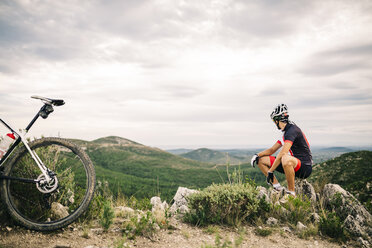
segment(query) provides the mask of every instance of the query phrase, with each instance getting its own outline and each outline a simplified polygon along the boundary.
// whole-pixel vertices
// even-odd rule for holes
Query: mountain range
[[[228,175],[239,169],[239,165],[234,165],[227,167],[224,165],[219,166],[214,163],[193,160],[172,154],[157,148],[151,147],[123,138],[114,136],[111,136],[91,141],[77,140],[72,140],[84,148],[95,165],[97,180],[109,182],[110,187],[114,194],[123,194],[129,196],[134,196],[138,198],[149,197],[160,194],[164,199],[168,199],[173,196],[179,186],[194,188],[203,188],[208,186],[213,183],[218,183],[227,182],[232,179]],[[246,175],[250,174],[253,179],[263,182],[264,178],[262,174],[256,169],[254,169],[247,165],[242,165],[240,170],[242,179]]]
[[[206,148],[191,150],[179,149],[187,152],[178,155],[156,148],[147,146],[131,140],[115,136],[110,136],[91,141],[77,140],[72,140],[84,148],[94,163],[98,180],[108,182],[114,195],[121,194],[138,198],[149,197],[160,194],[164,199],[170,200],[179,186],[198,189],[206,187],[213,183],[224,183],[236,180],[254,180],[257,184],[266,186],[265,178],[258,168],[252,168],[250,164],[250,158],[258,150],[238,149],[213,150]],[[365,178],[366,174],[359,170],[358,161],[364,161],[364,171],[371,171],[365,164],[372,160],[363,157],[356,159],[354,165],[349,168],[349,157],[356,152],[342,154],[353,149],[342,147],[322,148],[313,150],[314,157],[320,161],[314,168],[314,175],[313,179],[318,181],[327,178],[332,182],[349,185],[348,189],[356,191],[362,186],[352,186],[361,182],[365,187],[366,181],[359,178]],[[286,182],[283,174],[275,173],[281,182]],[[332,174],[332,171],[338,171],[337,168],[348,168],[347,170]],[[354,183],[347,181],[349,177],[354,179]],[[328,160],[341,155],[340,159]],[[338,176],[343,179],[338,180]],[[337,166],[342,164],[344,167]],[[318,175],[327,175],[322,177]]]

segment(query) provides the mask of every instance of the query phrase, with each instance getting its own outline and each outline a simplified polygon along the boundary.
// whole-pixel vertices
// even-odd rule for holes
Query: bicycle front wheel
[[[85,152],[79,147],[65,139],[57,138],[43,138],[29,143],[30,148],[35,152],[45,166],[51,171],[52,180],[47,184],[45,178],[35,161],[25,146],[22,146],[11,159],[5,169],[3,174],[9,178],[1,181],[2,193],[2,198],[9,211],[10,215],[22,225],[31,229],[43,231],[59,229],[75,221],[87,208],[94,195],[95,181],[95,172],[91,161]],[[33,183],[32,180],[38,181]]]

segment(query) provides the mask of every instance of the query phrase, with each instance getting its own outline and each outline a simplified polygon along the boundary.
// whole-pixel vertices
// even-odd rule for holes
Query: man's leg
[[[270,162],[270,157],[268,156],[262,156],[264,157],[260,157],[258,164],[258,166],[265,176],[267,177],[268,171],[270,168],[271,163]],[[274,175],[274,179],[273,184],[277,184],[278,182],[278,181]]]
[[[284,155],[281,160],[284,172],[285,172],[286,178],[288,185],[288,190],[294,192],[295,192],[295,169],[297,165],[298,161],[298,159],[292,156],[288,155]]]

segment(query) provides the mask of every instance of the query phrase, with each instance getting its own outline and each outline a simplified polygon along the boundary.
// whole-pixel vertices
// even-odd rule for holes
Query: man
[[[312,173],[312,164],[313,164],[311,151],[306,137],[299,127],[289,120],[288,109],[285,104],[279,104],[270,115],[271,118],[279,130],[283,131],[283,138],[278,140],[272,147],[256,154],[252,157],[251,164],[254,168],[257,163],[257,165],[267,178],[267,183],[271,184],[274,188],[279,191],[283,188],[275,177],[274,174],[274,170],[285,174],[288,186],[287,193],[295,196],[295,177],[302,178],[307,178]],[[280,148],[282,148],[276,157],[270,155],[274,154]]]

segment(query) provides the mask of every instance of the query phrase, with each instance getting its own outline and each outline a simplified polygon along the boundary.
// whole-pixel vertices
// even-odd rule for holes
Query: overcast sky
[[[280,133],[268,117],[276,104],[287,103],[291,119],[305,132],[311,145],[372,145],[372,0],[301,1],[259,0],[183,0],[66,0],[62,1],[0,0],[0,117],[18,128],[25,126],[41,106],[41,102],[31,99],[31,94],[66,100],[66,106],[55,108],[55,112],[46,120],[40,120],[32,130],[30,136],[57,136],[90,140],[111,135],[121,136],[146,145],[164,148],[186,147],[245,148],[271,146]]]

